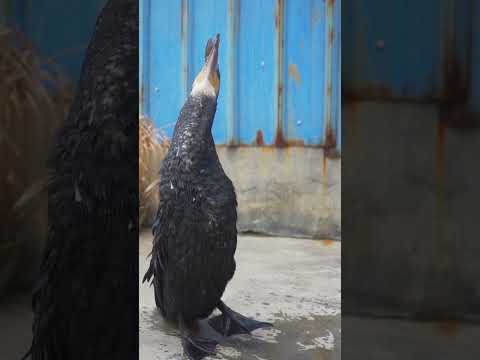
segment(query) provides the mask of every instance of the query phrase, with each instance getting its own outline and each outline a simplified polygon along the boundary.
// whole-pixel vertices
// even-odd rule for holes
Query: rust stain
[[[323,148],[323,146],[317,145],[306,145],[302,139],[289,140],[285,139],[281,131],[277,131],[273,144],[266,144],[263,137],[263,133],[258,129],[255,139],[251,144],[252,145],[241,143],[235,143],[231,142],[225,145],[219,144],[217,146],[242,147],[259,146],[265,148],[281,148],[294,147],[317,148]]]
[[[283,0],[277,0],[277,5],[275,11],[275,28],[278,29],[279,29],[281,21],[282,16],[283,18],[284,9],[284,5]]]
[[[265,144],[262,130],[258,130],[256,134],[255,144],[258,146],[264,146]]]
[[[280,148],[289,146],[283,135],[283,133],[281,127],[277,125],[277,127],[274,142],[275,146]]]
[[[336,143],[335,135],[332,128],[328,125],[326,129],[326,134],[324,148],[324,156],[330,156],[334,154],[335,153]]]
[[[283,84],[279,83],[277,88],[278,104],[278,108],[277,110],[278,114],[275,138],[274,141],[275,146],[280,147],[286,147],[287,145],[285,140],[283,136],[282,124],[281,120],[283,116],[282,117],[282,112],[283,106],[282,108],[283,90]]]
[[[466,73],[465,64],[461,65],[455,50],[451,48],[451,44],[446,47],[444,58],[443,69],[445,81],[442,96],[443,100],[449,103],[455,103],[464,102],[468,96],[468,77]]]
[[[331,97],[332,95],[332,84],[330,83],[328,83],[327,90],[327,97]]]
[[[327,6],[334,6],[335,2],[335,0],[327,0]]]
[[[327,168],[328,170],[327,163],[327,158],[328,158],[324,152],[324,154],[322,164],[323,165],[322,168],[322,174],[325,178],[327,175]]]
[[[226,143],[222,144],[216,144],[217,148],[218,147],[241,148],[246,147],[258,146],[264,149],[287,148],[300,147],[314,149],[324,149],[324,156],[330,158],[336,158],[340,156],[335,149],[327,149],[325,145],[309,144],[305,144],[304,140],[298,139],[292,139],[294,140],[285,139],[281,129],[277,129],[274,139],[272,144],[267,144],[263,138],[263,134],[260,135],[258,132],[254,140],[250,143],[243,143],[234,141],[230,141]],[[326,158],[325,161],[325,166],[326,164]]]
[[[480,130],[480,114],[466,110],[462,104],[458,108],[454,105],[448,105],[446,106],[441,106],[439,110],[440,114],[440,121],[443,126],[453,131],[463,131]]]
[[[350,101],[370,100],[368,99],[376,100],[392,100],[394,97],[393,91],[387,86],[376,84],[365,86],[359,89],[348,89],[342,86],[342,96],[345,100]]]
[[[286,146],[291,147],[316,147],[314,146],[306,146],[303,140],[299,139],[291,139],[293,140],[288,139],[286,141],[285,139]]]
[[[297,64],[290,64],[288,67],[288,72],[289,76],[293,78],[298,85],[302,84],[301,83],[301,77],[297,66],[295,65]]]
[[[266,150],[278,148],[290,148],[294,147],[315,148],[324,149],[323,156],[324,156],[323,163],[323,174],[327,173],[328,158],[336,158],[340,156],[336,149],[336,141],[333,129],[327,126],[325,143],[321,145],[319,144],[305,144],[304,140],[300,139],[286,139],[283,133],[282,127],[277,124],[277,126],[274,138],[273,143],[269,144],[265,143],[263,131],[259,129],[256,133],[255,139],[250,143],[244,143],[231,141],[223,144],[217,144],[217,147],[239,148],[246,147],[257,146]]]
[[[281,82],[278,86],[277,91],[277,93],[279,97],[282,96],[283,96],[283,85]]]
[[[275,23],[277,31],[277,60],[277,72],[276,76],[278,80],[277,91],[277,107],[276,132],[274,140],[275,147],[286,147],[287,145],[283,135],[283,103],[284,99],[283,97],[284,93],[283,82],[284,60],[284,26],[283,22],[284,10],[284,0],[276,0],[276,6]]]
[[[329,31],[328,38],[329,46],[333,46],[335,35],[333,27],[332,29],[331,27]]]
[[[257,139],[253,140],[250,144],[233,141],[228,142],[223,144],[216,144],[217,148],[218,147],[241,148],[246,147],[258,146],[264,149],[287,148],[298,147],[322,149],[325,147],[323,145],[309,144],[305,144],[303,140],[295,139],[297,140],[287,140],[282,136],[281,131],[276,133],[276,136],[273,143],[271,144],[264,143],[263,145],[257,145]],[[330,158],[337,156],[333,152]]]
[[[326,247],[331,247],[334,243],[336,241],[329,239],[324,239],[326,240],[322,240],[322,244]]]

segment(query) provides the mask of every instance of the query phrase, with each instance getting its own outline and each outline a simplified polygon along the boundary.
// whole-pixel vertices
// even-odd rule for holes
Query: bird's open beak
[[[208,40],[206,48],[206,60],[205,67],[207,71],[207,75],[217,71],[218,67],[218,52],[220,40],[220,35],[218,34],[213,38]]]

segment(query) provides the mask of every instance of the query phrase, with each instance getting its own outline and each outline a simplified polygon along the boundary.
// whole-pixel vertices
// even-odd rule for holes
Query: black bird
[[[210,325],[223,336],[246,333],[258,328],[270,326],[272,324],[252,320],[233,311],[222,302],[221,298],[228,282],[232,279],[236,266],[234,258],[237,243],[236,212],[237,201],[233,184],[224,172],[218,157],[211,131],[216,109],[220,83],[218,64],[219,34],[208,42],[206,48],[206,62],[193,83],[191,92],[182,108],[175,127],[170,149],[162,162],[159,188],[161,200],[153,227],[153,246],[149,268],[144,277],[144,281],[153,279],[156,304],[164,318],[179,325],[185,353],[193,360],[215,353],[217,342],[213,337],[202,335],[195,331],[196,321],[208,317],[217,307],[223,314],[209,320]]]
[[[50,181],[48,187],[48,236],[38,282],[33,293],[33,341],[28,356],[35,360],[134,359],[138,357],[138,83],[138,0],[110,0],[98,18],[94,34],[87,51],[76,97],[68,117],[56,137],[49,159]]]

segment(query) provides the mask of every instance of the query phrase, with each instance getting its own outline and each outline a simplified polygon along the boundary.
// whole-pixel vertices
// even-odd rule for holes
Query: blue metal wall
[[[465,97],[468,90],[469,78],[469,67],[472,31],[472,0],[409,0],[395,1],[373,0],[345,0],[343,8],[343,19],[344,31],[343,42],[345,51],[343,87],[343,91],[346,96],[358,99],[389,99],[423,101],[454,101]]]
[[[222,82],[213,133],[217,144],[242,145],[286,145],[339,147],[340,143],[340,31],[340,0],[175,0],[140,0],[140,72],[140,110],[155,121],[170,136],[180,109],[190,89],[192,81],[202,65],[206,40],[217,32],[221,34],[220,59],[220,69]]]
[[[8,21],[9,25],[21,31],[29,40],[33,42],[43,56],[54,61],[72,81],[76,82],[79,76],[85,53],[91,37],[97,17],[107,0],[93,0],[71,1],[66,4],[65,0],[50,0],[46,1],[28,0],[5,0],[4,10],[8,12]]]
[[[470,110],[476,113],[480,113],[480,4],[477,0],[474,5],[471,13],[472,31],[471,56],[470,67],[470,79],[469,96],[468,103]]]

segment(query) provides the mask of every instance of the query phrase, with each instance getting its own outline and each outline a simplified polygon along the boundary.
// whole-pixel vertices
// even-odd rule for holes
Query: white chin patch
[[[191,95],[203,95],[207,96],[216,97],[216,93],[214,88],[212,84],[209,82],[207,78],[204,79],[200,81],[195,80],[192,86]]]

